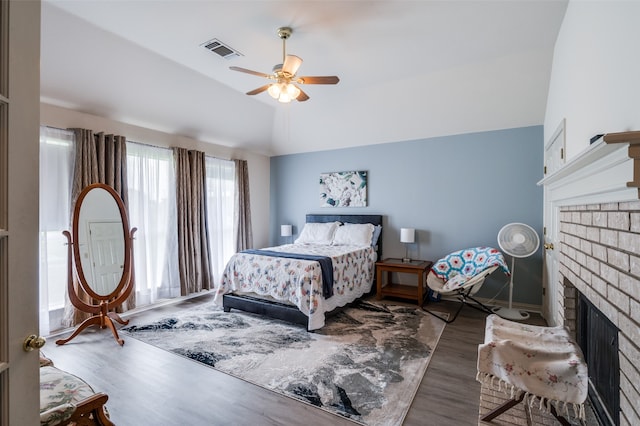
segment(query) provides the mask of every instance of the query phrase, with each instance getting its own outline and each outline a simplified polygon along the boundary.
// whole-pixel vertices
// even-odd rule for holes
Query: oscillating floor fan
[[[508,308],[500,307],[493,308],[494,313],[504,318],[514,320],[523,320],[529,318],[528,312],[518,310],[512,308],[512,299],[515,269],[515,258],[524,258],[530,256],[537,251],[540,242],[537,232],[531,227],[522,223],[511,223],[506,225],[499,231],[497,239],[499,245],[502,250],[512,258],[511,267],[511,273],[509,285],[509,301]]]

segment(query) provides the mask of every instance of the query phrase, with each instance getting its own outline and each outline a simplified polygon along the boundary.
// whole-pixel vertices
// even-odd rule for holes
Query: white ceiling
[[[287,154],[543,124],[554,44],[567,6],[567,0],[443,1],[315,1],[57,0],[42,1],[41,101],[124,122],[222,145],[239,147],[269,155]],[[267,73],[282,59],[282,43],[275,31],[282,26],[292,26],[294,33],[287,42],[287,52],[304,58],[299,75],[339,75],[339,85],[307,85],[303,87],[311,99],[304,103],[279,104],[265,92],[251,97],[243,93],[268,83],[266,79],[229,70],[232,65]],[[242,53],[242,57],[226,60],[200,46],[214,37]]]

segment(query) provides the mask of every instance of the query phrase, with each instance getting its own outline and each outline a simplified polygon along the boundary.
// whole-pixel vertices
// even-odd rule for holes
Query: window
[[[158,300],[180,296],[180,283],[179,278],[175,188],[176,182],[173,164],[173,154],[171,150],[131,142],[127,142],[127,171],[130,227],[138,227],[133,243],[136,292],[136,305],[140,306],[154,303]]]
[[[180,296],[180,280],[179,276],[175,188],[176,183],[172,150],[127,141],[127,172],[129,225],[138,228],[133,242],[136,306],[152,304],[160,300]],[[75,136],[73,131],[50,128],[42,126],[40,136],[40,333],[47,335],[52,330],[61,328],[66,300],[67,272],[67,241],[61,232],[71,229],[71,197],[75,150]],[[231,161],[206,157],[206,187],[212,269],[215,283],[220,279],[224,266],[235,251],[234,224],[235,164]]]
[[[206,171],[206,186],[210,249],[212,270],[214,283],[218,283],[221,278],[225,265],[235,252],[235,243],[233,230],[234,224],[235,180],[235,165],[233,161],[219,159],[207,156],[205,161]]]
[[[61,232],[71,229],[71,195],[74,158],[74,133],[70,131],[41,127],[40,138],[40,243],[40,272],[39,276],[40,286],[40,334],[49,334],[49,329],[60,328],[65,302],[65,291],[67,283],[67,241]]]

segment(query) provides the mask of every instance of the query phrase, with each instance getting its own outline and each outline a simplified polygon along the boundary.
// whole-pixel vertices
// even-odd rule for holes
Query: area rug
[[[253,314],[235,311],[226,313],[212,303],[186,310],[149,324],[134,324],[121,330],[132,337],[152,345],[192,359],[244,380],[302,401],[362,424],[371,425],[396,425],[401,424],[410,406],[443,330],[445,324],[420,309],[406,306],[360,302],[328,318],[325,327],[310,333],[303,327]]]

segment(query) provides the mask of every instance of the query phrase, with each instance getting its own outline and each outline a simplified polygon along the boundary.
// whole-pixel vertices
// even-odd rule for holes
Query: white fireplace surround
[[[562,296],[559,271],[560,253],[559,228],[560,224],[560,209],[569,206],[589,205],[638,201],[640,182],[640,132],[611,133],[606,135],[556,171],[537,183],[544,186],[545,246],[545,298],[543,302],[543,315],[550,325],[565,325],[562,311],[563,301],[558,299]],[[553,254],[547,250],[549,246],[556,246]]]
[[[639,224],[640,204],[639,196],[640,180],[640,132],[607,134],[603,139],[589,147],[558,170],[538,183],[544,185],[545,241],[545,274],[546,292],[543,307],[545,318],[550,325],[564,325],[575,331],[576,322],[576,289],[582,293],[612,321],[619,331],[620,389],[620,425],[640,424],[640,389],[637,384],[640,379],[640,371],[637,366],[640,359],[640,333],[638,307],[640,303],[640,250],[636,242],[640,240]]]
[[[559,238],[560,222],[560,209],[569,206],[577,206],[638,201],[638,193],[640,185],[640,131],[620,133],[609,133],[586,149],[551,175],[537,183],[544,186],[545,260],[545,298],[543,302],[543,315],[550,325],[566,325],[564,314],[561,310],[565,303],[560,299],[564,293],[559,282],[560,244]],[[549,252],[549,246],[555,246],[554,252]]]

